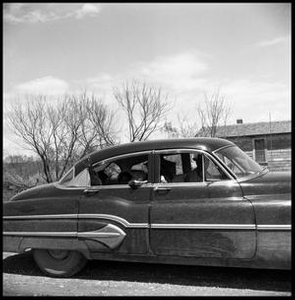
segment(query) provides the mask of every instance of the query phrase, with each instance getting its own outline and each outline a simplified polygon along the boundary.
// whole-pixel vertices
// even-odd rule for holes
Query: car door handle
[[[157,187],[153,190],[158,193],[163,194],[167,193],[171,191],[171,188],[167,187]]]
[[[93,195],[99,192],[99,190],[97,189],[87,189],[86,190],[85,189],[83,193],[86,197],[87,196]]]

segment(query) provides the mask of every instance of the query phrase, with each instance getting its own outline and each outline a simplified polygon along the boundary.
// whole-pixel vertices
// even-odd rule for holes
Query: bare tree
[[[42,162],[44,179],[48,182],[59,180],[71,165],[87,153],[96,149],[107,146],[114,142],[112,127],[113,116],[102,102],[94,97],[89,97],[85,92],[78,95],[67,95],[55,105],[51,104],[44,95],[29,95],[27,101],[23,105],[19,103],[13,106],[11,111],[8,115],[9,122],[12,129],[21,139],[29,150],[33,151],[38,155]]]
[[[146,140],[151,134],[157,130],[160,122],[168,110],[169,108],[167,100],[167,95],[164,96],[160,88],[155,88],[144,83],[141,84],[136,81],[131,81],[133,82],[124,84],[121,90],[117,88],[114,89],[114,95],[119,104],[123,109],[127,116],[128,122],[129,140],[132,142]]]
[[[219,126],[225,125],[230,115],[231,111],[229,106],[226,100],[226,96],[221,94],[219,89],[210,96],[205,93],[205,107],[199,104],[196,108],[197,116],[194,120],[189,120],[187,116],[182,115],[178,114],[178,122],[168,122],[166,121],[161,131],[164,132],[168,135],[168,138],[183,138],[199,136],[208,136],[212,137],[216,136],[217,132]]]
[[[197,133],[199,128],[197,122],[193,121],[189,121],[187,116],[182,116],[178,115],[179,132],[179,136],[185,138],[192,137],[196,136]]]
[[[217,133],[218,127],[222,125],[227,125],[226,124],[231,112],[231,110],[226,101],[226,96],[221,94],[219,89],[210,96],[205,93],[205,108],[200,105],[197,106],[197,111],[200,121],[201,125],[201,129],[197,135],[204,136],[215,137]]]
[[[94,131],[96,139],[96,144],[98,142],[99,148],[103,148],[115,145],[117,143],[116,139],[115,120],[114,122],[115,113],[107,108],[107,106],[100,101],[97,101],[93,95],[87,106],[88,111],[89,119],[91,123],[91,127]]]
[[[178,122],[173,126],[171,121],[168,122],[166,121],[161,131],[166,133],[168,138],[184,138],[195,137],[199,129],[198,124],[195,122],[189,121],[187,117],[182,115],[182,116],[178,114],[177,118]]]
[[[48,122],[47,122],[45,105],[46,97],[47,96],[41,95],[35,97],[34,102],[27,102],[25,106],[23,106],[19,103],[13,106],[12,111],[8,114],[8,118],[11,126],[15,134],[19,136],[29,149],[32,150],[41,158],[42,162],[44,175],[47,182],[52,182],[52,177],[50,171],[50,164],[49,151],[51,135],[51,130]]]

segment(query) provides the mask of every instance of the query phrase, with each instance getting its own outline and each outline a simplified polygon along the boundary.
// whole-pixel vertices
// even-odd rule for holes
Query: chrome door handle
[[[88,189],[84,190],[83,194],[86,196],[93,195],[99,192],[99,190],[97,189]]]
[[[154,190],[155,192],[160,193],[167,193],[171,191],[171,188],[167,187],[155,187]]]

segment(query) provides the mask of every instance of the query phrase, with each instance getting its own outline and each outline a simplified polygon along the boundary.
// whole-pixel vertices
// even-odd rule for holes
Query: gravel
[[[90,261],[82,271],[71,278],[64,279],[52,278],[44,276],[36,265],[30,252],[22,254],[3,253],[3,296],[10,296],[291,296],[291,271],[232,268],[205,267],[156,264],[133,263],[102,261]]]

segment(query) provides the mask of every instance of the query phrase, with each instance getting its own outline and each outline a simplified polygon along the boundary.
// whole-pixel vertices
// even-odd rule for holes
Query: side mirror
[[[128,184],[132,189],[136,189],[142,185],[148,182],[147,181],[147,180],[144,181],[136,180],[133,179],[129,181]]]

